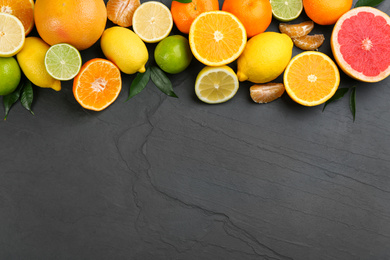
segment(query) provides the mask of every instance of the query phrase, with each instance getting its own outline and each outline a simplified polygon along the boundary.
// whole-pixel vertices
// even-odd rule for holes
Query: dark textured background
[[[7,121],[0,121],[0,259],[344,259],[390,259],[390,78],[375,84],[357,83],[357,116],[353,123],[347,97],[329,106],[322,113],[322,106],[307,108],[294,103],[287,95],[269,104],[259,106],[249,99],[249,82],[241,84],[237,95],[229,102],[218,105],[207,105],[197,99],[194,92],[195,77],[203,66],[194,59],[187,72],[170,76],[179,99],[167,97],[150,83],[144,91],[129,101],[125,102],[133,75],[123,75],[123,90],[115,103],[101,113],[84,110],[75,100],[71,91],[72,82],[65,82],[61,92],[45,89],[34,88],[33,117],[19,103],[13,107]],[[314,32],[324,32],[326,40],[320,51],[332,56],[329,43],[332,26],[316,26]],[[98,41],[92,48],[81,52],[84,62],[95,57],[103,57]],[[356,83],[343,74],[341,87],[350,87]],[[386,1],[378,8],[390,14],[390,1]],[[268,31],[277,31],[278,22],[274,20]],[[303,13],[296,23],[308,19]],[[155,44],[147,45],[152,54]],[[294,55],[301,51],[294,47]],[[175,27],[171,34],[179,33]],[[171,1],[162,1],[169,6]]]

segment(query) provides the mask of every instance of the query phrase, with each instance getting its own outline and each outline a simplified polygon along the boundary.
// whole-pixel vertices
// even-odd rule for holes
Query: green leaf
[[[5,112],[5,115],[4,120],[6,120],[10,110],[13,105],[14,104],[19,100],[20,94],[24,84],[24,79],[23,77],[15,91],[5,96],[3,96],[3,104]]]
[[[137,73],[137,75],[135,79],[133,81],[130,87],[129,96],[126,101],[127,101],[133,97],[141,92],[146,86],[150,79],[151,73],[149,67],[147,67],[145,72],[143,73]]]
[[[156,86],[158,88],[164,93],[169,96],[177,98],[177,95],[174,93],[172,84],[168,77],[165,74],[159,67],[155,66],[151,66],[150,68],[151,72],[151,78],[153,82]]]
[[[356,87],[353,87],[351,92],[350,99],[350,109],[353,116],[353,121],[355,121],[356,109]]]
[[[359,0],[355,5],[354,7],[366,6],[370,6],[373,7],[377,6],[385,0]]]
[[[326,102],[323,108],[322,112],[324,111],[327,105],[333,102],[342,98],[343,98],[343,97],[349,90],[349,88],[339,88],[331,98],[327,101]]]
[[[31,107],[33,100],[33,89],[32,84],[30,80],[26,79],[26,84],[25,82],[24,86],[21,91],[21,95],[20,100],[23,107],[29,111],[34,115],[33,110],[32,112]]]
[[[190,3],[193,1],[191,0],[173,0],[181,3]]]

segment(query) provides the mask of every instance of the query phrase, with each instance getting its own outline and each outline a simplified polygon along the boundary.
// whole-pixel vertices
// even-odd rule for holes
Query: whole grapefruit
[[[355,79],[366,82],[377,82],[382,80],[390,75],[390,17],[378,9],[370,7],[359,7],[351,10],[341,16],[334,27],[331,38],[331,46],[334,57],[339,66],[346,74]]]
[[[54,0],[36,0],[35,6],[34,17],[37,30],[42,39],[50,45],[53,45],[59,43],[67,43],[72,45],[79,50],[83,50],[88,48],[98,41],[105,28],[107,17],[107,13],[104,1],[102,0]]]

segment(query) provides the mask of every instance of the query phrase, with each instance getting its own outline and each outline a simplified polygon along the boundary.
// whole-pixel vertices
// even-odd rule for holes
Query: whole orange
[[[243,0],[239,1],[235,0],[225,0],[223,4],[222,10],[229,12],[235,15],[243,24],[246,30],[248,38],[252,37],[258,34],[263,32],[267,29],[271,22],[272,18],[272,8],[269,0]]]
[[[107,19],[107,13],[104,1],[100,0],[36,0],[34,14],[35,24],[38,32],[42,39],[50,45],[53,45],[59,43],[67,43],[72,45],[79,50],[83,50],[88,48],[98,41],[98,40],[104,31]]]
[[[304,9],[308,17],[318,24],[323,25],[330,25],[335,24],[338,19],[345,13],[351,9],[354,0],[303,0]]]
[[[174,23],[179,30],[183,33],[188,34],[190,30],[190,27],[195,18],[200,14],[207,11],[219,10],[219,4],[218,0],[192,0],[192,2],[187,4],[178,2],[173,0],[171,6],[171,11]]]

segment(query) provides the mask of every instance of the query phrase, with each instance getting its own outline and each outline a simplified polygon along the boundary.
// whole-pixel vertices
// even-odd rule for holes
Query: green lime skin
[[[2,96],[7,95],[11,93],[17,88],[19,83],[21,79],[21,71],[19,66],[15,58],[11,57],[3,58],[3,56],[0,60],[0,96]]]
[[[176,74],[181,72],[185,70],[189,65],[193,57],[190,47],[189,42],[186,38],[180,35],[174,35],[166,38],[161,41],[156,47],[154,54],[155,60],[158,66],[164,71],[171,74]]]

